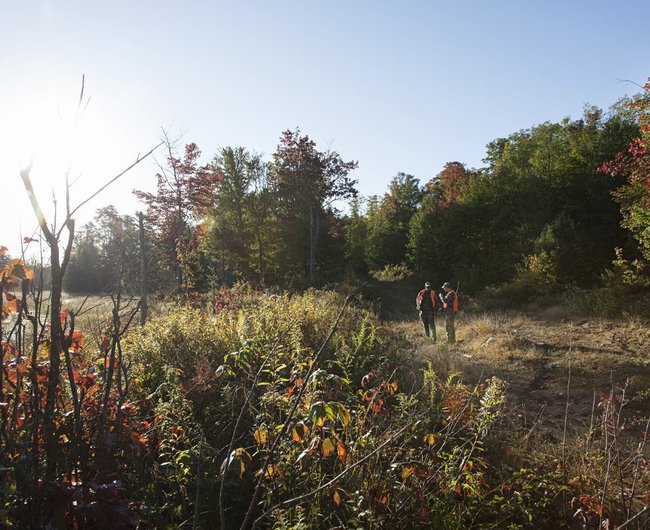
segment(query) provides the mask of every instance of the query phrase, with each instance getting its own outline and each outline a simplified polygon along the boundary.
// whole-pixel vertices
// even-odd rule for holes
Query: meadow
[[[162,302],[142,328],[127,306],[116,329],[110,298],[63,297],[65,310],[78,315],[68,351],[69,369],[62,373],[54,422],[56,449],[48,448],[46,424],[35,400],[47,396],[46,343],[40,344],[31,364],[21,356],[5,357],[3,421],[3,525],[29,528],[37,519],[55,527],[102,528],[109,519],[113,528],[541,528],[645,527],[650,488],[645,445],[648,429],[648,331],[642,320],[587,318],[569,308],[549,308],[543,313],[483,311],[469,300],[458,318],[458,343],[447,346],[440,320],[436,345],[423,337],[413,310],[386,318],[381,303],[358,294],[311,290],[301,293],[272,293],[241,284],[219,292],[217,307],[207,300]],[[401,306],[388,303],[401,289],[389,283],[383,285],[384,308],[396,312]],[[52,459],[56,459],[51,482],[43,482]]]

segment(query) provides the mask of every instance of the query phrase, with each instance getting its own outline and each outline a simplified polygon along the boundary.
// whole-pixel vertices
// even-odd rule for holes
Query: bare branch
[[[621,83],[628,83],[634,85],[643,90],[648,91],[648,89],[644,86],[634,81],[626,79],[619,79],[617,80]]]
[[[24,168],[20,173],[22,179],[33,209],[40,227],[48,242],[55,241],[54,235],[50,230],[46,223],[44,214],[36,197],[30,177],[30,173],[32,168],[31,162],[28,167]]]
[[[136,161],[109,181],[90,196],[78,205],[70,212],[70,217],[83,206],[87,203],[94,198],[111,184],[117,180],[153,153],[157,148],[161,146],[165,142],[160,142],[143,156],[142,157],[138,156]]]

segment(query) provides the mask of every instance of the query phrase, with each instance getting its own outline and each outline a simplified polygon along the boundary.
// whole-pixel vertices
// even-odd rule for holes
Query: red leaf
[[[71,341],[70,350],[75,351],[79,351],[84,348],[84,334],[79,331],[74,331],[72,335]]]

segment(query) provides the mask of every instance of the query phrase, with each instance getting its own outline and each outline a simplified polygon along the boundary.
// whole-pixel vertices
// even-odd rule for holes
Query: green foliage
[[[52,521],[92,524],[100,515],[120,520],[126,529],[144,520],[154,527],[239,527],[249,509],[262,526],[277,528],[343,527],[348,528],[518,528],[567,526],[573,513],[590,521],[600,513],[613,522],[621,521],[639,505],[640,493],[650,487],[634,456],[617,440],[622,428],[616,419],[628,401],[621,392],[601,400],[603,437],[608,446],[599,445],[592,428],[585,451],[572,453],[561,468],[556,457],[545,457],[525,447],[531,432],[527,427],[523,437],[505,417],[507,384],[495,376],[470,387],[456,371],[441,379],[429,363],[421,372],[404,340],[392,335],[362,300],[353,300],[342,312],[343,296],[334,292],[311,290],[301,294],[276,295],[237,283],[233,289],[222,289],[213,313],[171,304],[143,328],[131,330],[122,345],[105,424],[96,423],[111,362],[111,341],[101,341],[99,356],[77,352],[74,359],[78,388],[84,388],[82,435],[77,439],[73,422],[65,421],[58,427],[62,448],[60,465],[77,466],[71,444],[93,448],[92,483],[101,485],[88,504],[64,505]],[[18,459],[21,439],[9,438],[13,445],[0,451],[0,462],[18,488],[3,494],[0,509],[22,510],[29,491],[22,479],[30,461]],[[620,469],[638,468],[606,492],[604,505],[599,490],[603,473],[614,450],[625,459]],[[26,391],[34,391],[21,379],[27,372],[24,360],[4,363],[4,399],[15,400],[8,392],[18,382]],[[76,474],[74,482],[62,475],[59,481],[67,498],[80,500],[83,489]],[[24,425],[0,415],[7,432],[28,434],[33,419],[26,415]],[[83,336],[75,335],[69,348],[83,348]],[[87,444],[88,434],[100,431],[96,445]],[[62,392],[59,400],[69,406],[70,396]],[[119,477],[117,485],[107,482],[108,477]],[[20,410],[30,410],[29,398]],[[92,365],[105,371],[96,376]],[[45,379],[37,381],[43,393]]]
[[[205,236],[202,241],[202,248],[209,259],[211,280],[228,285],[236,279],[253,280],[264,283],[267,278],[277,279],[276,266],[271,258],[278,252],[277,240],[278,226],[275,209],[277,205],[268,181],[268,167],[262,160],[260,155],[250,152],[242,147],[226,147],[219,150],[211,165],[211,169],[220,176],[220,182],[208,211],[207,228]]]
[[[408,279],[413,276],[413,273],[405,263],[401,263],[399,264],[387,264],[381,269],[370,273],[373,278],[380,281],[396,281]]]
[[[410,251],[417,269],[428,271],[434,268],[448,275],[462,278],[468,290],[478,290],[487,285],[499,285],[514,278],[523,256],[536,255],[543,262],[547,272],[563,283],[593,284],[611,260],[614,246],[623,246],[625,241],[619,226],[619,214],[610,192],[618,186],[616,181],[596,171],[600,164],[628,142],[636,127],[628,117],[615,113],[605,116],[597,109],[587,108],[582,119],[574,121],[566,119],[559,123],[545,123],[492,142],[488,147],[487,168],[482,173],[464,176],[466,183],[452,194],[442,191],[442,177],[431,184],[411,225]],[[461,174],[457,167],[453,174]]]
[[[647,269],[647,261],[643,259],[628,260],[623,257],[623,252],[622,248],[615,248],[616,258],[608,269],[601,274],[601,286],[593,289],[569,292],[566,297],[568,303],[572,310],[582,314],[589,314],[605,317],[618,318],[630,316],[650,316],[650,280]]]
[[[621,150],[598,169],[602,172],[613,176],[625,178],[625,183],[616,190],[614,195],[621,208],[623,216],[622,226],[629,230],[638,243],[639,249],[646,260],[650,260],[650,84],[650,80],[642,87],[643,91],[625,102],[627,107],[623,110],[631,114],[638,124],[638,135],[630,141],[625,150]]]
[[[624,258],[622,249],[618,247],[615,250],[616,258],[612,263],[611,268],[606,270],[603,275],[603,282],[606,286],[616,288],[622,285],[631,287],[644,288],[650,287],[650,276],[647,269],[647,261],[639,259],[630,261]]]
[[[281,237],[292,236],[293,241],[299,241],[307,236],[306,241],[307,254],[291,262],[295,271],[295,264],[307,263],[309,281],[313,282],[316,274],[317,256],[321,233],[320,223],[324,212],[330,209],[333,201],[354,197],[357,193],[355,186],[356,182],[348,176],[358,165],[353,161],[345,162],[336,151],[321,152],[317,150],[315,142],[306,135],[302,137],[299,127],[293,131],[287,130],[282,133],[279,144],[273,156],[271,179],[278,198],[279,214],[287,223]],[[299,233],[290,234],[285,228],[295,227]],[[290,245],[285,245],[285,249],[291,249]]]
[[[64,287],[67,292],[99,293],[114,292],[118,287],[134,294],[140,290],[139,281],[141,276],[140,269],[140,254],[137,222],[131,216],[119,214],[113,206],[97,209],[94,221],[86,224],[76,237],[69,265],[69,272],[64,279]],[[157,276],[157,269],[152,265],[149,272],[149,283],[154,284]]]
[[[367,230],[365,248],[366,261],[370,270],[377,270],[386,266],[399,263],[405,260],[409,226],[412,217],[417,209],[422,196],[419,180],[411,175],[398,173],[389,184],[389,191],[380,199],[375,197],[370,200],[366,217],[366,224]]]

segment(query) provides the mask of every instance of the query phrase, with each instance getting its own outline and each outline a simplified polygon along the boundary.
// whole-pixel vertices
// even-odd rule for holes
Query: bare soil
[[[646,322],[596,319],[570,320],[561,316],[562,311],[556,310],[530,315],[459,315],[457,322],[457,344],[447,345],[442,318],[437,321],[438,342],[434,343],[421,335],[421,326],[415,317],[410,321],[395,322],[393,326],[411,342],[422,361],[429,360],[442,374],[454,371],[461,372],[466,382],[475,383],[492,376],[497,376],[508,382],[508,398],[510,406],[528,425],[540,425],[552,440],[562,435],[565,417],[570,418],[569,429],[588,428],[597,415],[600,402],[610,396],[613,388],[619,400],[623,396],[631,401],[624,407],[622,418],[627,429],[633,432],[645,429],[650,413],[650,329]]]

